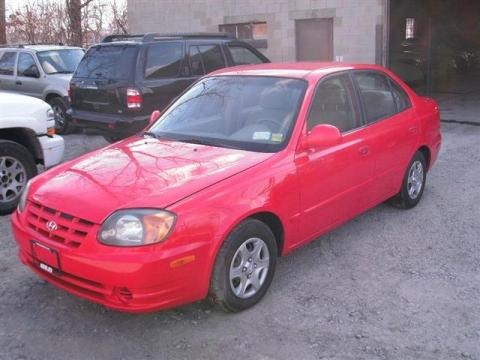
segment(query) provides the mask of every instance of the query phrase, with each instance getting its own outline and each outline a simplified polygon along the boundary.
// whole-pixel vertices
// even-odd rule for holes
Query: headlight
[[[19,201],[18,208],[19,212],[23,212],[23,209],[24,211],[26,205],[29,192],[30,191],[31,181],[29,180],[24,188]]]
[[[118,211],[109,217],[104,223],[98,234],[98,240],[102,243],[107,245],[122,246],[140,246],[158,243],[167,239],[174,227],[176,218],[175,214],[164,210],[144,209],[122,210]]]

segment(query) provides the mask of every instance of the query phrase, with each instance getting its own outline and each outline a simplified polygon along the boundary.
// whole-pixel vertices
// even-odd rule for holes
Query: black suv
[[[94,129],[103,134],[107,140],[114,141],[133,134],[146,126],[150,115],[155,110],[161,110],[201,76],[218,69],[237,65],[270,62],[267,58],[250,45],[227,34],[220,33],[210,34],[156,34],[151,33],[143,35],[109,35],[99,44],[92,46],[81,61],[71,81],[70,88],[71,108],[68,112],[77,127]]]

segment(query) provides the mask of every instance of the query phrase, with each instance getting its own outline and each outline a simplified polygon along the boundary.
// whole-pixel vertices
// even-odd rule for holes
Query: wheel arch
[[[50,92],[46,93],[45,98],[44,96],[45,102],[50,103],[50,102],[53,98],[60,97],[58,98],[63,98],[63,96],[57,92],[49,91]]]
[[[430,169],[431,161],[431,151],[428,146],[424,145],[419,148],[418,149],[419,152],[422,153],[425,158],[426,164],[426,168],[429,169]]]
[[[15,142],[25,147],[32,155],[34,158],[36,164],[43,163],[43,152],[40,144],[34,131],[30,129],[22,128],[8,128],[4,129],[0,129],[0,140],[4,140],[11,141]]]

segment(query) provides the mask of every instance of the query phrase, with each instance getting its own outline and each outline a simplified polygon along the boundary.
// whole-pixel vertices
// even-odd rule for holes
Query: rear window
[[[145,72],[145,79],[153,79],[169,77],[178,77],[184,56],[183,49],[183,44],[179,42],[172,42],[170,43],[163,43],[151,45],[149,46],[146,59]]]
[[[112,45],[102,46],[104,45],[91,47],[78,66],[75,77],[84,78],[96,78],[122,80],[131,78],[134,72],[138,50],[138,46],[126,45]]]
[[[14,52],[6,52],[2,54],[0,54],[0,75],[13,75],[16,58],[16,53]]]

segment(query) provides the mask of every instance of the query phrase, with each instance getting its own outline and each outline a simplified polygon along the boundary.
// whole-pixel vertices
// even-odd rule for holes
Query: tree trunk
[[[68,13],[70,25],[71,45],[78,46],[82,47],[83,43],[82,24],[81,18],[81,14],[82,4],[81,0],[66,0],[67,11]]]
[[[5,15],[6,17],[5,4],[5,0],[0,0],[0,44],[6,44],[6,22]]]

